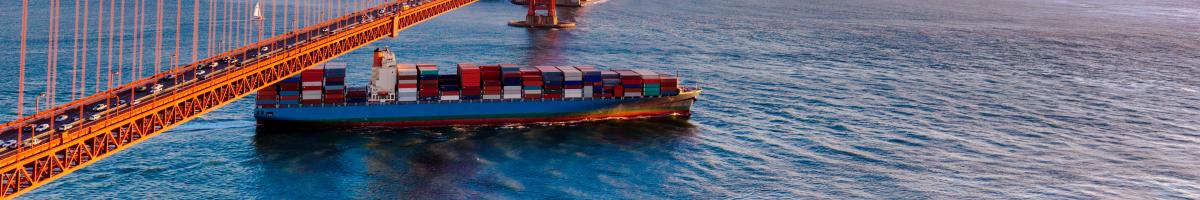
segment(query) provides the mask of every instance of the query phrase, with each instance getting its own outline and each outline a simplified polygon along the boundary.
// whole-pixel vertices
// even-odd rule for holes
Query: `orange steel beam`
[[[308,67],[331,59],[385,37],[394,37],[399,31],[479,0],[436,0],[429,3],[402,11],[319,38],[284,52],[278,52],[267,58],[239,68],[232,68],[228,72],[156,97],[140,106],[99,121],[90,126],[62,133],[59,137],[27,149],[19,154],[0,159],[0,198],[9,199],[29,191],[156,135],[252,93],[262,88],[298,73]],[[131,88],[157,79],[169,73],[177,73],[188,68],[180,68],[95,95],[66,105],[76,105],[110,97],[123,88]],[[193,63],[190,67],[211,62],[225,56],[270,44],[293,35],[289,34],[279,36],[207,59],[201,62]],[[304,32],[328,25],[349,18],[349,15],[306,28]],[[391,4],[386,4],[353,14],[376,12]]]

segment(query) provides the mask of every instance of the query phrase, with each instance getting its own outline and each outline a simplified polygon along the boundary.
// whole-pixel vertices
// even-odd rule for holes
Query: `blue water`
[[[370,48],[398,48],[399,61],[449,64],[457,62],[539,64],[589,64],[609,68],[646,68],[680,73],[687,84],[707,88],[689,121],[643,120],[552,126],[418,129],[282,130],[255,127],[251,114],[252,98],[240,100],[28,193],[23,199],[142,198],[159,199],[259,198],[272,199],[633,199],[820,198],[979,199],[1200,199],[1200,43],[1200,4],[1193,1],[1041,0],[967,1],[666,0],[654,1],[613,0],[580,10],[564,9],[565,19],[580,22],[578,29],[550,31],[510,28],[504,22],[519,18],[524,9],[501,0],[484,0],[337,59],[351,64],[350,83],[365,81]],[[13,52],[4,50],[4,105],[14,105]],[[12,2],[3,3],[3,27],[17,27]],[[3,30],[5,49],[13,49],[15,30]]]

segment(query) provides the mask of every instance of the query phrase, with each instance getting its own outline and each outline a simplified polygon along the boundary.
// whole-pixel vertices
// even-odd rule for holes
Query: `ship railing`
[[[358,106],[381,105],[423,104],[443,104],[466,103],[481,103],[504,102],[548,101],[578,101],[603,100],[641,99],[656,98],[661,98],[674,97],[672,96],[661,95],[657,96],[644,96],[604,97],[590,97],[568,98],[560,98],[550,99],[546,98],[532,99],[484,99],[462,100],[447,100],[425,101],[402,101],[380,102],[345,103],[333,103],[329,104],[325,103],[317,104],[275,104],[275,108],[294,108],[317,107],[343,107]],[[256,108],[263,108],[262,106],[256,105]]]

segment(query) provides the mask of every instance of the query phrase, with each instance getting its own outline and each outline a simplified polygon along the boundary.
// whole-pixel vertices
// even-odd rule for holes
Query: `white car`
[[[89,116],[88,120],[90,121],[94,121],[98,120],[103,116],[100,114],[94,114],[90,116]]]
[[[31,147],[35,145],[40,144],[41,140],[37,138],[29,138],[31,139],[27,139],[24,143],[24,146],[27,147]]]
[[[15,140],[9,140],[1,142],[0,142],[3,147],[4,148],[9,149],[17,147],[17,141]]]
[[[57,129],[59,131],[65,131],[70,129],[74,127],[73,126],[72,124],[62,124],[64,125],[60,125]]]
[[[65,115],[60,115],[54,118],[54,121],[57,122],[61,122],[66,120],[69,119],[69,116],[64,114]]]
[[[49,129],[49,124],[41,124],[37,126],[34,131],[39,132],[45,131]]]
[[[108,105],[103,103],[101,104],[100,104],[93,106],[92,110],[95,111],[102,111],[107,109],[108,107]]]

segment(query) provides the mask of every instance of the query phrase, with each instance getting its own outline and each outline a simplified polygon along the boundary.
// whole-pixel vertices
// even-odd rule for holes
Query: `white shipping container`
[[[418,84],[420,80],[414,79],[411,80],[397,80],[397,84]]]
[[[417,101],[417,97],[415,96],[408,97],[400,96],[402,97],[397,97],[397,101],[403,101],[408,102]]]
[[[523,94],[542,94],[542,90],[524,90]]]
[[[503,95],[503,99],[520,99],[522,97],[521,94],[517,93],[506,93],[504,94]]]
[[[418,92],[418,89],[416,88],[398,88],[397,91],[398,94],[402,94],[407,92],[411,92],[414,93]]]
[[[502,95],[483,95],[482,99],[502,99]]]
[[[586,97],[593,97],[594,91],[591,87],[587,87],[586,89],[583,89],[583,96]]]
[[[301,99],[305,99],[309,100],[316,99],[321,99],[322,97],[322,95],[320,94],[303,94],[301,97]]]
[[[580,91],[574,91],[576,92],[568,91],[564,91],[564,95],[565,97],[574,98],[578,98],[582,97],[582,92]]]
[[[323,82],[302,82],[302,86],[322,86],[323,84]]]
[[[459,100],[459,96],[457,95],[452,95],[448,96],[441,96],[440,100]]]
[[[625,91],[624,96],[629,97],[638,97],[642,96],[642,93],[640,92],[626,92]]]
[[[523,86],[517,85],[514,86],[503,86],[503,90],[507,91],[514,90],[521,90]]]
[[[323,64],[323,69],[345,69],[347,65],[346,63],[329,62]]]

